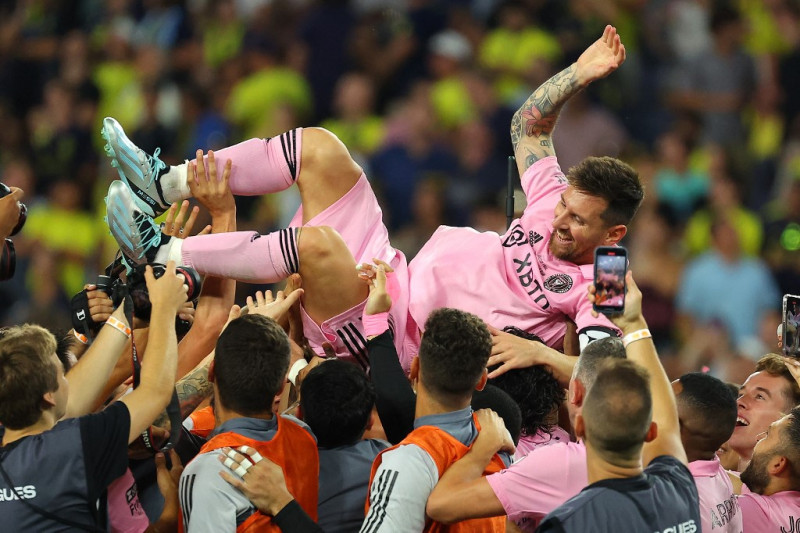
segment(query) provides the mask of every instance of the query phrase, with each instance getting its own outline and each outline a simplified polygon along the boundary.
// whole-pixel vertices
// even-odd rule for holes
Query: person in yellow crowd
[[[763,240],[763,228],[759,217],[748,209],[742,206],[738,186],[731,177],[724,175],[718,175],[712,178],[709,199],[709,206],[695,213],[688,221],[684,237],[684,243],[688,252],[692,255],[697,255],[708,250],[711,246],[711,234],[712,222],[717,218],[724,218],[734,229],[738,236],[742,253],[747,256],[757,256],[760,252]]]
[[[509,1],[500,8],[498,16],[499,25],[486,36],[479,51],[479,64],[497,74],[495,89],[498,96],[504,103],[517,104],[520,97],[527,98],[530,92],[528,78],[541,79],[546,78],[551,66],[561,58],[561,46],[553,34],[531,24],[524,6],[519,1]]]
[[[303,75],[279,62],[279,52],[274,44],[261,36],[252,35],[245,38],[245,55],[249,74],[242,79],[233,87],[227,103],[226,115],[241,131],[241,136],[245,138],[260,137],[269,137],[283,131],[276,123],[280,121],[277,115],[283,106],[288,106],[301,121],[310,114],[312,107],[312,97],[310,88]]]
[[[102,219],[98,219],[91,213],[82,209],[80,205],[82,194],[77,183],[62,178],[51,186],[46,202],[31,206],[25,228],[25,237],[34,247],[46,249],[56,255],[57,275],[59,283],[65,294],[72,295],[82,290],[86,279],[86,268],[92,266],[92,259],[104,225]],[[29,284],[35,283],[35,279],[27,279]]]
[[[368,156],[375,152],[381,145],[385,136],[385,126],[384,119],[376,114],[374,109],[375,95],[375,86],[371,78],[364,74],[354,72],[346,74],[339,79],[335,90],[334,105],[335,116],[323,121],[321,126],[331,131],[353,152]]]
[[[447,129],[454,129],[460,125],[473,120],[477,115],[477,108],[462,77],[466,66],[472,58],[472,47],[466,37],[454,30],[446,30],[434,36],[429,43],[430,56],[429,61],[429,68],[434,79],[430,95],[435,114],[439,122]]]
[[[225,0],[211,4],[208,8],[209,12],[207,21],[202,31],[203,53],[206,63],[212,67],[218,67],[226,61],[235,57],[240,53],[245,35],[245,27],[242,20],[237,17],[236,8],[233,0]]]

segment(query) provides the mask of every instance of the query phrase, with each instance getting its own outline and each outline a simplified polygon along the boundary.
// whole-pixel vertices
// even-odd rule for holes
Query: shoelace
[[[137,211],[134,216],[134,223],[142,239],[142,250],[136,259],[141,259],[149,249],[160,244],[161,240],[161,234],[160,229],[156,226],[148,215]],[[152,235],[148,237],[148,233],[152,233]],[[142,229],[143,224],[146,226]]]
[[[149,188],[155,180],[161,170],[163,170],[167,166],[164,162],[160,160],[159,156],[161,151],[160,147],[157,147],[154,151],[152,155],[147,155],[148,160],[150,167],[150,178],[147,187]]]

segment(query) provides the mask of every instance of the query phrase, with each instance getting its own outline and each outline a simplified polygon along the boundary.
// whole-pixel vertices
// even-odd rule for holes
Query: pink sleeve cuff
[[[388,322],[389,312],[377,313],[379,314],[370,315],[364,314],[362,318],[365,335],[367,338],[379,335],[383,333],[389,329],[389,324]]]

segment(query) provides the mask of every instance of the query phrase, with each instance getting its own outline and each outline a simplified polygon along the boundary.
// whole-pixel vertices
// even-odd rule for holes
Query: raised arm
[[[671,455],[687,465],[688,461],[680,436],[680,428],[675,397],[670,382],[660,361],[641,310],[642,295],[629,271],[626,275],[627,290],[623,315],[610,318],[622,331],[627,358],[645,368],[649,374],[652,399],[653,420],[657,425],[657,437],[643,446],[642,461],[645,467],[655,458],[662,455]],[[590,284],[590,301],[594,299],[594,286]]]
[[[585,50],[577,61],[542,84],[515,113],[511,122],[511,139],[520,175],[538,160],[545,157],[555,155],[551,137],[559,113],[563,105],[575,94],[592,82],[605,77],[618,68],[625,61],[625,49],[614,27],[606,26],[602,36]]]
[[[171,398],[175,380],[174,378],[177,367],[177,341],[175,329],[175,316],[187,298],[187,289],[183,282],[183,277],[175,275],[175,264],[171,260],[167,265],[165,273],[158,279],[154,278],[152,268],[148,266],[145,277],[152,307],[147,355],[142,359],[141,382],[139,387],[121,399],[128,407],[131,420],[129,438],[129,442],[135,440],[156,418],[167,405]]]

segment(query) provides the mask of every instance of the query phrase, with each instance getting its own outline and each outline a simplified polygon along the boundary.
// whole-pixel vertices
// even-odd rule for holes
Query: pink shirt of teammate
[[[539,447],[545,446],[561,442],[563,443],[570,442],[570,434],[558,425],[550,426],[550,433],[547,433],[544,429],[540,429],[532,436],[525,435],[520,437],[515,451],[514,459],[518,461],[535,449]]]
[[[744,533],[797,533],[800,529],[800,492],[794,491],[786,491],[767,496],[760,495],[750,492],[744,484],[738,500],[742,515]]]
[[[149,526],[149,521],[141,505],[135,480],[129,468],[125,473],[110,484],[107,491],[109,530],[115,533],[143,533]]]
[[[700,460],[689,463],[688,467],[694,478],[697,487],[699,498],[699,508],[703,533],[721,532],[728,533],[743,533],[742,516],[732,484],[726,471],[721,465],[718,458],[707,461]]]
[[[537,448],[519,461],[513,464],[509,468],[485,477],[509,517],[523,532],[534,532],[543,518],[550,512],[578,493],[588,485],[588,478],[586,460],[586,449],[583,443],[566,442],[554,444]]]
[[[521,218],[514,221],[503,236],[490,232],[478,232],[472,228],[440,226],[409,266],[410,282],[409,313],[421,328],[431,310],[442,307],[458,308],[475,314],[491,325],[500,328],[511,325],[539,335],[548,346],[560,348],[565,332],[564,316],[572,317],[579,333],[589,326],[597,326],[611,330],[617,330],[604,316],[591,317],[592,305],[587,299],[587,287],[593,280],[593,264],[579,265],[555,258],[548,247],[555,207],[568,185],[555,157],[547,157],[538,161],[523,174],[521,181],[527,200],[527,206]],[[442,279],[450,282],[443,286]]]

